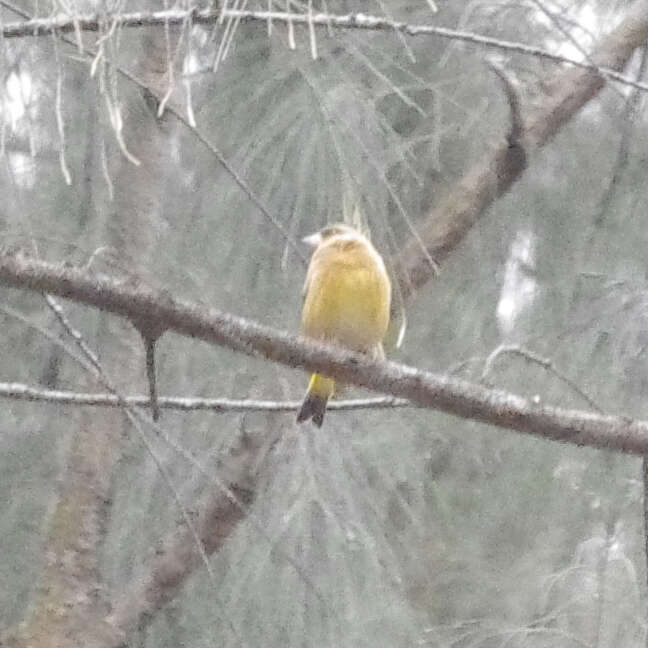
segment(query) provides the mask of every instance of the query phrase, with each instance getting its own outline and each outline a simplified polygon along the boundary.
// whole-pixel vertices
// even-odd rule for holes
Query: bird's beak
[[[320,231],[310,235],[303,238],[302,241],[310,246],[310,247],[315,248],[322,242],[322,237]]]

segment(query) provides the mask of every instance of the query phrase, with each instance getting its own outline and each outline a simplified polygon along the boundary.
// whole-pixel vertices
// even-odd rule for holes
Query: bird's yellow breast
[[[386,332],[389,321],[391,290],[390,282],[381,259],[368,242],[358,241],[344,242],[321,247],[314,255],[308,272],[302,318],[302,330],[305,335],[318,339],[333,340],[348,348],[359,351],[370,351],[380,344]]]

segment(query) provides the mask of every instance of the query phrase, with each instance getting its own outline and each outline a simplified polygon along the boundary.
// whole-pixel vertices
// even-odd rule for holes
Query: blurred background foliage
[[[427,410],[330,412],[322,430],[295,427],[292,414],[163,414],[162,425],[216,473],[243,429],[251,435],[279,433],[250,514],[211,561],[219,583],[216,591],[201,568],[137,639],[142,645],[357,646],[643,646],[646,598],[639,460],[532,439]],[[150,56],[165,66],[164,29],[116,30],[92,78],[92,59],[51,36],[0,42],[2,132],[0,234],[3,244],[24,247],[51,261],[83,264],[120,277],[134,272],[173,294],[296,332],[305,265],[280,232],[247,197],[187,124],[167,112],[158,120],[156,100],[116,70],[117,65],[138,75]],[[507,129],[509,107],[485,61],[494,58],[519,82],[525,111],[543,100],[541,82],[555,65],[436,38],[402,39],[390,32],[316,30],[317,60],[312,60],[308,29],[295,25],[293,50],[285,24],[239,24],[224,57],[213,70],[225,26],[182,29],[172,104],[218,148],[294,240],[342,216],[344,202],[359,205],[381,250],[390,260],[463,174]],[[628,88],[608,85],[542,152],[534,156],[523,178],[493,207],[408,307],[409,327],[404,346],[392,357],[419,367],[477,380],[561,406],[587,408],[588,404],[556,374],[513,354],[500,354],[483,377],[486,358],[501,344],[519,344],[549,359],[605,411],[646,419],[646,291],[646,124],[643,94],[627,112]],[[49,523],[78,423],[68,408],[5,400],[0,406],[0,627],[23,621],[41,574]],[[387,13],[396,19],[459,28],[579,56],[573,40],[587,50],[622,17],[630,3],[590,0],[438,2],[438,14],[424,0],[390,0],[369,5],[330,1],[315,11]],[[171,528],[182,523],[172,495],[138,438],[125,426],[109,487],[111,504],[100,561],[102,579],[118,591]],[[161,394],[283,399],[299,399],[306,380],[300,373],[168,334],[157,345]],[[42,333],[65,339],[41,299],[3,289],[0,380],[82,391],[85,377],[67,352]],[[68,303],[66,311],[121,382],[136,391],[145,391],[143,350],[133,342],[133,357],[125,358],[111,317]],[[188,510],[213,485],[158,439],[155,444]],[[95,10],[95,3],[77,1],[44,6],[36,1],[19,4],[31,15]],[[138,169],[123,155],[113,128],[117,105],[123,122],[123,142],[142,164]],[[157,9],[160,2],[104,3],[109,10]],[[86,436],[106,414],[94,408]],[[60,170],[63,151],[71,184]],[[304,10],[297,1],[274,6]],[[4,7],[3,21],[19,18]],[[230,618],[237,638],[220,619]],[[628,71],[639,69],[639,52]]]

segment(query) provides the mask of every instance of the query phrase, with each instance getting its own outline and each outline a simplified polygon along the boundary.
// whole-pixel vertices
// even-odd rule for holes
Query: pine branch
[[[62,265],[54,265],[19,254],[10,254],[0,252],[0,284],[10,287],[48,293],[101,309],[137,321],[150,317],[168,330],[256,357],[262,357],[292,367],[325,373],[336,379],[397,397],[405,398],[422,408],[435,409],[457,416],[539,437],[573,444],[614,450],[628,454],[643,455],[648,453],[648,422],[542,405],[535,400],[391,362],[376,362],[361,355],[330,346],[307,341],[258,323],[202,306],[175,299],[166,291],[156,291],[135,281],[120,283],[107,277],[96,277],[84,270]]]
[[[243,22],[276,22],[303,26],[308,29],[314,28],[379,31],[393,32],[410,37],[430,36],[459,41],[478,46],[539,58],[561,64],[567,64],[592,71],[625,85],[648,91],[648,85],[622,74],[600,61],[597,65],[595,56],[585,61],[575,59],[550,52],[540,47],[495,38],[475,33],[427,24],[412,24],[383,17],[360,13],[338,14],[320,13],[316,14],[228,9],[224,11],[194,8],[187,10],[169,10],[154,12],[137,12],[101,15],[96,13],[72,16],[65,15],[6,23],[0,29],[3,38],[23,38],[84,31],[96,32],[106,25],[130,28],[183,25],[188,21],[198,24],[212,25],[219,21],[233,19]],[[0,2],[4,6],[13,10],[10,2]]]

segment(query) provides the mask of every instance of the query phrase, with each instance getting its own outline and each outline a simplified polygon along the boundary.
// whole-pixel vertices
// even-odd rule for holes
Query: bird
[[[303,303],[301,319],[301,333],[305,338],[337,344],[347,349],[368,355],[375,359],[384,359],[383,340],[390,321],[391,284],[383,259],[367,237],[355,228],[338,222],[327,226],[302,240],[314,248],[308,268],[303,291]],[[298,423],[311,419],[319,428],[322,424],[328,400],[334,395],[335,380],[318,373],[312,373],[306,394],[297,416]]]

